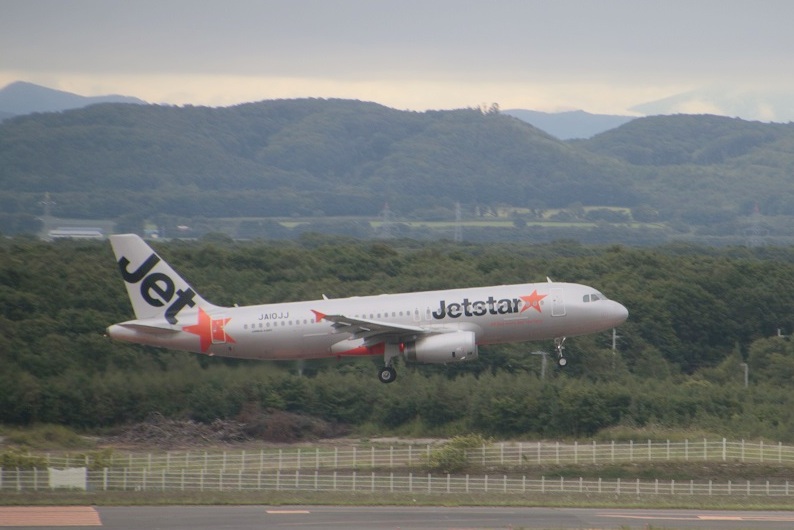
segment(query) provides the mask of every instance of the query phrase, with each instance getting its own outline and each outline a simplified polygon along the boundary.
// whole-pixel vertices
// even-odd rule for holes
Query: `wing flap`
[[[331,322],[334,329],[340,333],[349,333],[355,339],[363,339],[368,342],[376,342],[371,340],[374,336],[383,339],[389,337],[401,337],[421,335],[430,333],[431,331],[423,327],[377,321],[373,320],[352,318],[344,315],[328,315],[315,311],[314,312],[318,320],[325,320]]]

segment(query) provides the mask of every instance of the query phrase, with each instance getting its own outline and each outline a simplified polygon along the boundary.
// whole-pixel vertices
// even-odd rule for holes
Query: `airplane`
[[[627,308],[591,287],[572,283],[545,282],[333,299],[324,296],[319,300],[246,306],[220,307],[207,302],[137,234],[120,234],[109,237],[136,319],[108,326],[107,335],[113,339],[165,348],[226,357],[267,360],[285,360],[353,356],[384,356],[384,365],[377,375],[382,384],[396,381],[395,359],[428,364],[447,364],[477,359],[480,345],[553,339],[560,367],[568,364],[563,352],[566,337],[596,333],[616,327],[628,318]]]

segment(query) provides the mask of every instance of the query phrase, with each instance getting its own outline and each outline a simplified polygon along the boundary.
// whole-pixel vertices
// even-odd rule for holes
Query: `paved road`
[[[200,530],[233,529],[239,530],[290,529],[354,530],[361,529],[442,530],[517,528],[536,529],[642,529],[650,526],[674,529],[741,529],[778,530],[794,528],[794,512],[740,512],[685,510],[662,510],[580,509],[558,508],[428,507],[365,507],[301,506],[289,507],[243,506],[87,507],[0,507],[0,527],[23,528],[102,528],[114,530]]]

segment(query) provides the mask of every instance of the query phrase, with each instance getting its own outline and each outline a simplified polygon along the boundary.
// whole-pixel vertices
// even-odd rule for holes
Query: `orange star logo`
[[[520,312],[522,313],[528,309],[533,308],[539,312],[541,312],[540,301],[544,299],[548,295],[544,294],[540,294],[534,289],[533,293],[527,296],[520,296],[524,303],[522,307]]]
[[[199,308],[198,319],[197,324],[183,327],[183,331],[197,335],[200,339],[200,348],[202,352],[206,352],[213,343],[235,343],[235,340],[230,336],[226,334],[225,326],[232,318],[213,319],[201,308]]]

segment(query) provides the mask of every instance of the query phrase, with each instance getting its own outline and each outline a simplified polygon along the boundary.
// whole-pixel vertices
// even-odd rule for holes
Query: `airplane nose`
[[[627,320],[629,314],[627,308],[621,304],[613,301],[613,304],[608,313],[608,317],[611,322],[613,327],[615,327],[621,324]]]

